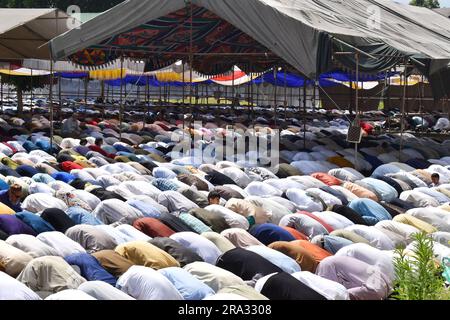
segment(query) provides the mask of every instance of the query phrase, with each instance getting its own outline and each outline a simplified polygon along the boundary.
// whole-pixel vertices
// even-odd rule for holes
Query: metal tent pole
[[[224,86],[224,99],[226,105],[227,103],[227,102],[229,99],[228,86]]]
[[[30,81],[31,86],[30,93],[30,98],[31,104],[30,109],[31,117],[33,114],[33,70],[31,67],[30,72],[31,76]]]
[[[150,78],[148,75],[146,78],[146,95],[147,113],[149,120],[150,118]],[[144,126],[145,128],[145,125]]]
[[[112,84],[111,87],[111,103],[114,104],[114,98],[115,94],[114,89],[114,84]]]
[[[79,100],[81,96],[81,82],[83,81],[82,79],[78,79],[78,89],[77,96]]]
[[[406,85],[405,98],[405,112],[406,116],[410,117],[409,116],[409,111],[410,107],[409,102],[409,87],[410,86]],[[407,84],[408,79],[408,75],[405,75],[406,79],[405,80]]]
[[[276,66],[274,69],[274,78],[275,82],[274,89],[274,116],[275,126],[276,128],[278,124],[277,117],[277,83],[278,73],[278,69]]]
[[[249,85],[250,95],[249,99],[251,111],[251,120],[253,124],[254,114],[254,89],[253,78],[253,74],[254,73],[250,72],[250,78]],[[251,66],[250,69],[251,72],[253,70]]]
[[[302,94],[301,89],[302,91],[301,87],[302,88],[299,84],[298,89],[298,108],[297,112],[298,112],[299,119],[301,119],[302,107],[302,99],[301,101]]]
[[[284,71],[284,120],[286,123],[287,119],[287,103],[288,105],[287,96],[287,77],[286,68]]]
[[[445,102],[447,106],[448,111],[447,114],[447,118],[450,119],[450,108],[448,96],[447,94],[445,97]]]
[[[191,116],[190,121],[189,128],[191,128],[192,124],[191,122],[193,117],[192,95],[193,91],[193,58],[194,60],[193,51],[193,6],[192,1],[189,1],[190,11],[190,30],[189,34],[190,36],[189,51],[189,55],[190,75],[190,100],[189,98],[190,104],[190,112]]]
[[[162,95],[163,94],[162,91],[161,81],[160,80],[158,84],[159,94],[159,98],[158,100],[160,108],[163,104]]]
[[[103,80],[101,80],[101,100],[104,104],[105,98],[105,81]]]
[[[58,90],[59,104],[58,117],[59,121],[62,121],[62,113],[63,103],[61,90],[62,88],[61,80],[62,80],[61,74],[58,74]]]
[[[422,119],[422,130],[424,127],[424,121],[425,121],[423,116],[423,112],[424,106],[422,106],[422,105],[424,94],[423,90],[424,86],[423,84],[424,80],[424,76],[422,74],[421,78],[421,82],[420,82],[418,87],[419,95],[419,112]]]
[[[120,74],[120,103],[119,120],[119,124],[120,128],[119,129],[120,135],[120,139],[122,139],[122,129],[123,117],[124,107],[123,92],[124,82],[123,75],[124,77],[124,72],[123,68],[124,60],[123,56],[121,56],[120,61],[120,69],[121,67]]]
[[[350,78],[350,84],[349,82],[350,86],[349,88],[350,98],[350,102],[349,107],[350,115],[354,114],[353,113],[353,100],[354,102],[353,95],[353,82]]]
[[[53,83],[54,79],[53,68],[53,60],[51,57],[50,64],[50,87],[49,91],[50,111],[50,142],[52,153],[53,151],[54,131],[54,118],[53,99]]]
[[[106,98],[105,102],[104,100],[101,108],[102,112],[102,119],[104,122],[105,116],[105,110],[106,106],[110,100],[110,85],[107,84],[106,94]]]
[[[314,82],[312,96],[312,105],[313,113],[316,113],[316,103],[317,91],[316,93],[317,85],[317,78]]]
[[[102,103],[107,104],[105,103],[109,100],[110,94],[110,87],[109,84],[106,88],[106,100]]]
[[[50,57],[50,89],[49,93],[50,107],[50,149],[52,154],[53,152],[54,131],[54,118],[53,99],[53,87],[54,75],[53,71],[54,67],[54,61],[52,57]],[[58,33],[58,18],[59,14],[58,10],[56,10],[56,30]]]
[[[233,65],[232,72],[232,108],[233,112],[235,109],[235,103],[237,96],[236,98],[235,81],[235,68]]]
[[[140,86],[137,82],[136,84],[136,88],[137,86],[136,92],[137,90],[136,95],[137,95],[136,99],[138,104],[140,104],[141,100],[140,99],[141,93]]]
[[[303,130],[304,150],[306,150],[306,137],[307,119],[307,83],[306,78],[304,78],[303,91]]]
[[[292,86],[290,89],[290,95],[289,104],[292,109],[294,109],[295,105],[294,107],[295,102],[293,101],[295,101],[294,94],[295,96],[294,89]]]
[[[183,60],[182,62],[182,102],[181,106],[183,107],[184,110],[185,98],[185,64]]]
[[[89,81],[89,77],[86,77],[84,83],[84,99],[86,107],[87,109],[88,97],[88,89]]]
[[[360,126],[359,121],[359,72],[359,53],[357,52],[355,53],[356,65],[356,89],[355,93],[356,97],[355,96],[355,101],[356,125]],[[355,142],[355,167],[358,167],[358,143]]]
[[[191,116],[193,121],[195,122],[195,113],[197,109],[198,111],[199,105],[199,88],[200,84],[197,84],[195,87],[195,107],[193,111]]]
[[[408,62],[406,57],[405,56],[404,64],[405,66],[403,78],[404,78],[403,89],[403,94],[401,110],[401,134],[400,141],[399,158],[399,162],[401,162],[401,154],[403,149],[404,139],[404,133],[405,127],[404,123],[405,119],[405,112],[406,98],[407,82]]]
[[[10,99],[11,95],[11,85],[8,85],[7,99]],[[8,79],[12,78],[10,77],[12,76],[8,75]],[[11,65],[10,68],[11,70]]]
[[[3,114],[4,108],[4,92],[3,90],[4,88],[3,75],[1,75],[1,80],[0,78],[1,83],[0,85],[1,89],[0,87],[1,103],[1,110]]]
[[[163,89],[163,100],[165,106],[167,103],[167,84],[165,81]]]
[[[257,94],[256,101],[256,105],[257,107],[260,106],[260,87],[258,87],[258,84],[254,84],[256,87]],[[261,82],[260,86],[262,85],[264,80],[263,75],[261,78]]]

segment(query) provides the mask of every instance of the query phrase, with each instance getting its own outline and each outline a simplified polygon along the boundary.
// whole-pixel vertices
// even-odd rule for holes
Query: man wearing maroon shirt
[[[108,153],[100,147],[103,145],[103,139],[101,138],[97,138],[95,141],[95,145],[90,145],[89,148],[92,151],[97,152],[104,156],[109,158],[113,159],[117,156],[114,154],[110,154]]]

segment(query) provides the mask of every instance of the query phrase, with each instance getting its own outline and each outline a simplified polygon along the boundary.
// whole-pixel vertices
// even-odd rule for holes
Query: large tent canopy
[[[49,59],[50,55],[48,43],[51,39],[69,30],[69,26],[67,14],[57,9],[2,9],[0,11],[0,59],[9,60],[20,60],[28,58]]]
[[[235,64],[244,70],[255,69],[262,71],[276,64],[284,63],[310,78],[337,66],[355,69],[354,58],[336,55],[332,60],[333,52],[351,50],[346,45],[332,39],[339,39],[379,58],[360,57],[360,69],[364,72],[379,72],[390,68],[404,60],[405,56],[413,57],[425,63],[424,73],[429,74],[444,68],[450,60],[450,21],[432,10],[397,4],[387,0],[306,0],[302,1],[282,0],[174,0],[128,0],[82,25],[80,29],[74,29],[52,40],[50,44],[54,60],[68,57],[78,64],[97,67],[123,56],[147,60],[147,70],[158,69],[190,54],[202,57],[194,59],[194,68],[206,74],[216,74],[228,69]],[[374,19],[370,6],[379,11],[380,21],[379,28],[367,23]]]

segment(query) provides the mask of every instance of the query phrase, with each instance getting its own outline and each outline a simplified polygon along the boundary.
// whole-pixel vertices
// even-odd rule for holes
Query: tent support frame
[[[58,88],[59,104],[58,117],[59,121],[62,121],[62,110],[63,106],[62,91],[62,84],[61,82],[62,78],[60,73],[58,76]]]
[[[306,149],[306,138],[307,120],[307,83],[306,79],[304,79],[303,88],[303,132],[303,138],[304,142],[303,147],[305,151]]]
[[[121,56],[120,61],[120,83],[121,81],[120,90],[120,102],[119,121],[119,127],[120,125],[119,131],[120,135],[120,139],[122,139],[122,131],[123,117],[124,109],[123,92],[124,82],[123,75],[124,71],[123,68],[124,60],[123,56]]]
[[[146,78],[146,99],[147,111],[147,115],[150,122],[150,116],[151,118],[150,111],[150,78],[148,75]],[[144,119],[144,129],[145,127],[145,123],[146,121]]]
[[[274,77],[275,81],[274,92],[274,118],[275,126],[276,128],[278,124],[277,117],[277,99],[278,101],[277,92],[277,84],[278,76],[277,78],[278,72],[278,67],[274,67]]]
[[[30,86],[31,84],[30,93],[30,99],[31,103],[30,110],[31,115],[33,115],[33,86],[34,88],[33,83],[33,70],[34,69],[30,68],[30,76],[31,74],[30,81]]]
[[[54,63],[52,58],[50,61],[50,88],[49,92],[50,112],[50,141],[51,151],[53,154],[54,129],[54,115],[53,96],[53,87],[54,75],[53,73]]]
[[[405,69],[404,68],[403,82],[404,80],[403,87],[403,93],[401,109],[401,130],[400,143],[399,154],[398,159],[399,157],[399,162],[401,162],[401,155],[404,145],[405,117],[406,96],[407,90],[408,69],[408,59],[406,56],[404,59]]]
[[[0,102],[1,104],[1,111],[3,114],[4,110],[4,91],[3,93],[4,86],[3,75],[1,75],[0,78],[1,83],[0,84],[0,89],[1,93],[0,91],[1,98],[0,96],[1,102]]]
[[[287,75],[286,68],[284,68],[284,118],[285,124],[287,121],[287,111],[288,99],[287,94],[288,96],[287,89]]]
[[[356,116],[355,121],[358,126],[360,125],[359,120],[360,113],[359,106],[359,52],[355,52],[356,66],[356,83],[355,102],[355,112]],[[358,143],[355,142],[355,167],[358,167]]]

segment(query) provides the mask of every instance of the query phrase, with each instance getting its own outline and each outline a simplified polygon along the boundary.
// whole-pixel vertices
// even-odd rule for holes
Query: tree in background
[[[49,76],[35,76],[31,77],[23,76],[17,76],[3,75],[1,81],[5,84],[10,85],[14,87],[17,94],[17,109],[18,115],[22,115],[24,106],[23,101],[23,92],[31,92],[31,89],[42,88],[49,83]]]
[[[443,262],[437,260],[434,250],[434,243],[432,237],[425,233],[419,233],[412,236],[415,241],[412,250],[409,254],[403,249],[396,250],[393,261],[395,270],[396,278],[394,287],[395,291],[393,298],[400,300],[450,300],[450,290],[446,287],[443,275]]]
[[[439,8],[440,8],[440,5],[439,0],[411,0],[410,5],[424,7],[432,9]]]
[[[71,5],[75,5],[79,6],[82,12],[102,12],[109,9],[114,6],[124,1],[125,0],[105,0],[101,1],[85,0],[0,0],[0,7],[19,8],[50,8],[48,7],[58,8],[64,11]]]

